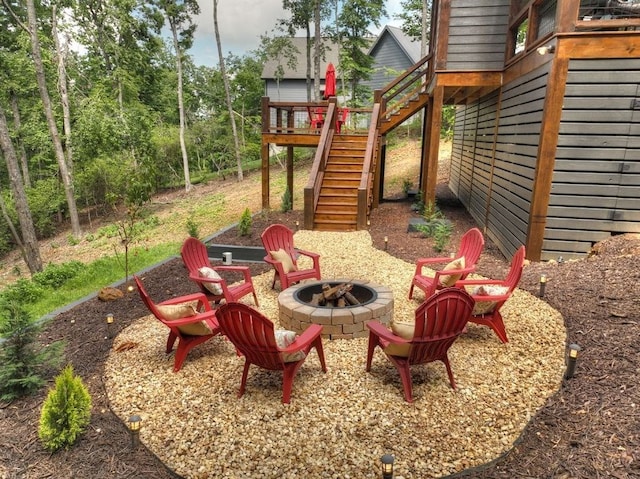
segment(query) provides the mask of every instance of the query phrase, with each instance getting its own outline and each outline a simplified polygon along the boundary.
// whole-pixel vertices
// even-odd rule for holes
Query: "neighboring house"
[[[307,102],[307,81],[306,38],[302,37],[295,37],[290,39],[297,52],[294,69],[288,67],[289,59],[282,57],[274,59],[270,59],[265,63],[262,74],[262,78],[265,82],[265,95],[273,101],[284,102]],[[321,73],[321,95],[324,91],[324,85],[326,68],[329,63],[333,63],[337,70],[339,64],[338,51],[337,45],[325,40],[324,46],[325,53],[320,65]],[[311,95],[313,99],[314,68],[311,64]],[[282,77],[278,80],[277,75],[279,65],[283,71]],[[313,62],[313,45],[311,61]]]
[[[370,80],[362,83],[373,90],[381,88],[420,59],[420,43],[413,40],[396,27],[386,26],[374,41],[368,53],[374,58],[374,72]],[[307,102],[306,73],[306,38],[296,37],[291,39],[298,52],[294,70],[288,67],[286,58],[269,59],[265,64],[263,69],[262,78],[265,82],[265,95],[273,101],[294,102]],[[338,90],[341,86],[338,45],[326,40],[325,45],[325,57],[321,62],[321,92],[324,91],[325,74],[328,63],[333,63],[338,75]],[[278,82],[276,74],[278,66],[282,66],[283,74]],[[311,70],[312,96],[314,73],[312,64]]]
[[[369,54],[374,60],[374,71],[369,81],[361,82],[368,86],[373,90],[380,89],[393,80],[401,73],[412,66],[420,60],[420,42],[413,39],[404,33],[400,28],[386,25],[369,50]]]

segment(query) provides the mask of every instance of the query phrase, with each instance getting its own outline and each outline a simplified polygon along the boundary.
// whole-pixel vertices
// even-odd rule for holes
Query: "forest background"
[[[262,39],[261,47],[241,56],[224,53],[218,25],[218,0],[213,0],[213,22],[219,59],[217,67],[197,66],[190,54],[197,26],[193,19],[201,12],[197,1],[154,0],[149,2],[110,0],[88,2],[71,0],[23,1],[0,0],[0,144],[4,162],[0,163],[0,257],[18,248],[31,275],[44,269],[37,241],[52,236],[63,227],[71,227],[70,243],[94,239],[83,234],[81,223],[114,214],[124,204],[126,214],[139,213],[143,204],[153,195],[165,189],[183,187],[188,194],[194,184],[231,175],[241,182],[245,170],[259,166],[261,123],[260,101],[264,90],[261,74],[265,60],[272,59],[289,66],[296,55],[287,39],[300,32],[307,37],[308,101],[319,100],[324,43],[339,42],[341,57],[338,73],[350,87],[349,106],[370,106],[373,92],[358,85],[372,74],[372,59],[365,53],[372,36],[370,30],[386,17],[385,0],[283,0],[284,17]],[[407,33],[422,41],[424,51],[430,13],[423,0],[405,0],[400,18]],[[298,159],[309,155],[309,151],[297,150]]]

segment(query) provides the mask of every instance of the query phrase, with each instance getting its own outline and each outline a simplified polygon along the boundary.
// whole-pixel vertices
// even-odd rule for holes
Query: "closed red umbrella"
[[[325,82],[324,99],[328,99],[328,98],[336,95],[336,79],[335,68],[333,64],[329,63],[327,66],[325,77]]]

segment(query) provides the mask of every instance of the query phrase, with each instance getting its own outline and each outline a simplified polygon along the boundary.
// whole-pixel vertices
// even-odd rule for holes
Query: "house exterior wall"
[[[306,81],[305,79],[281,80],[279,83],[271,79],[267,79],[265,82],[265,96],[268,96],[272,101],[281,102],[279,101],[292,102],[307,102],[307,92]],[[322,83],[321,90],[324,90],[324,83]],[[313,83],[311,87],[313,91]]]
[[[504,67],[510,7],[510,0],[451,0],[451,11],[447,51],[446,70],[498,70]]]
[[[499,248],[506,257],[511,257],[522,244],[526,244],[532,194],[536,170],[538,146],[543,115],[549,63],[538,69],[506,85],[500,90],[466,107],[458,107],[452,150],[450,188],[460,199],[479,225],[485,229],[485,233]]]
[[[583,59],[570,61],[565,91],[541,256],[541,260],[578,258],[588,255],[593,244],[615,234],[640,231],[640,58],[634,59]],[[449,186],[506,257],[510,257],[520,244],[526,244],[546,90],[549,74],[548,63],[477,102],[457,109],[452,151],[451,169]]]
[[[413,65],[413,63],[402,50],[396,41],[393,40],[390,35],[386,35],[371,53],[371,55],[374,59],[374,72],[368,81],[363,81],[362,84],[374,90],[382,88],[397,77],[401,73]]]
[[[586,255],[595,242],[603,240],[613,234],[631,232],[640,233],[640,104],[636,103],[640,98],[640,58],[630,59],[575,59],[570,61],[562,112],[543,248],[543,257],[552,258],[561,255],[568,257]]]

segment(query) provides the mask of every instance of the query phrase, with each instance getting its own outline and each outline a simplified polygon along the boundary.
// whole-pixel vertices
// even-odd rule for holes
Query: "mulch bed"
[[[640,289],[639,274],[640,237],[627,235],[615,237],[598,246],[596,254],[582,261],[533,263],[525,268],[520,287],[534,294],[539,294],[539,279],[542,273],[549,279],[544,298],[565,317],[569,342],[582,346],[574,377],[566,382],[531,421],[511,451],[485,467],[461,473],[457,477],[502,478],[567,478],[606,477],[625,478],[640,477],[640,395],[637,384],[637,375],[640,368]],[[102,380],[103,364],[113,342],[108,338],[105,320],[107,313],[113,313],[118,331],[148,313],[136,293],[130,293],[118,300],[109,303],[91,299],[60,314],[46,326],[42,336],[43,341],[66,340],[66,359],[84,379],[92,395],[93,413],[89,430],[73,448],[50,455],[42,447],[37,436],[40,409],[46,392],[11,403],[0,405],[0,479],[57,477],[89,478],[140,477],[166,478],[177,477],[143,446],[131,451],[131,441],[126,426],[111,412]],[[408,220],[413,214],[407,201],[384,202],[372,213],[370,233],[375,246],[383,250],[387,236],[387,252],[411,263],[419,257],[440,256],[433,249],[431,240],[407,231]],[[158,300],[195,291],[194,286],[188,281],[181,259],[175,258],[144,273],[146,286],[151,297]],[[296,220],[302,223],[301,212],[271,213],[254,217],[251,235],[241,238],[233,228],[216,238],[215,243],[260,245],[259,233],[270,223],[282,222],[294,229]],[[446,190],[440,189],[438,204],[455,227],[450,244],[455,248],[461,235],[475,224],[470,216]],[[501,277],[508,268],[508,261],[488,239],[477,272],[489,277]],[[263,263],[248,263],[254,275],[269,270]]]

